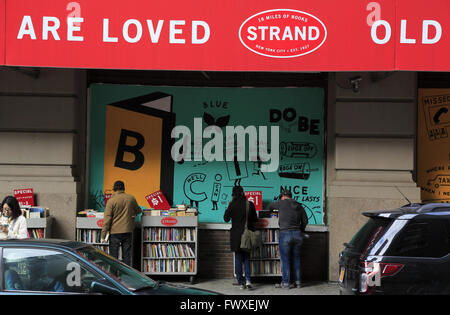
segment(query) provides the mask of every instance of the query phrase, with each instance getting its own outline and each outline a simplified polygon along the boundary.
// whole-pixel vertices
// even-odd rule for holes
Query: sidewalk
[[[275,288],[274,283],[266,281],[256,282],[253,283],[254,288],[250,290],[246,289],[242,290],[236,285],[236,280],[232,279],[197,279],[196,284],[191,284],[188,282],[176,282],[176,283],[192,287],[209,290],[228,295],[339,295],[338,283],[316,282],[306,282],[302,288],[293,288],[288,290]]]

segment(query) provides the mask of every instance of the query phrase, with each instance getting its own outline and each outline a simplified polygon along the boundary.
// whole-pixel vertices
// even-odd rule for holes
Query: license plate
[[[344,281],[345,269],[343,266],[340,270],[339,282],[343,282]]]

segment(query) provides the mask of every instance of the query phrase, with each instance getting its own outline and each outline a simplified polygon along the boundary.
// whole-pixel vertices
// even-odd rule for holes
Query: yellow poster
[[[449,136],[450,130],[450,89],[419,89],[418,100],[418,119],[417,142],[417,157],[418,183],[421,188],[421,198],[423,202],[450,202],[450,140]]]
[[[105,190],[112,189],[113,185],[116,180],[122,180],[125,184],[125,188],[126,192],[134,195],[139,205],[148,207],[148,203],[144,197],[160,189],[162,135],[163,118],[153,116],[128,109],[107,105],[106,110],[105,145],[104,152],[104,179],[103,186]]]

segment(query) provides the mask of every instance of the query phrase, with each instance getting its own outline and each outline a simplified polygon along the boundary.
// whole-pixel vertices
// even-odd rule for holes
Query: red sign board
[[[5,1],[7,0],[0,0],[0,14],[2,14],[0,17],[0,65],[5,65],[5,17],[4,15],[6,11],[5,6]]]
[[[96,223],[98,227],[103,227],[103,223],[104,221],[105,220],[101,219],[96,222]]]
[[[112,196],[112,194],[104,194],[104,201],[105,207],[108,201]]]
[[[246,191],[245,194],[247,200],[253,202],[255,206],[256,211],[262,210],[262,192],[260,191]]]
[[[17,189],[13,191],[14,195],[14,196],[18,201],[21,207],[22,206],[35,206],[34,201],[34,196],[33,189],[29,188],[30,189]]]
[[[162,219],[161,220],[161,224],[165,225],[166,226],[173,226],[177,224],[178,222],[178,220],[176,218],[172,217],[166,217]]]
[[[152,209],[161,210],[169,210],[171,207],[161,190],[158,190],[158,191],[151,194],[145,197],[147,201]]]
[[[64,0],[0,0],[0,63],[4,54],[6,66],[25,66],[85,68],[217,71],[380,71],[405,70],[450,71],[450,59],[446,57],[450,46],[450,2],[446,0],[434,0],[322,1],[299,0],[219,1],[199,0],[195,1],[131,0],[126,1],[84,0],[69,3]]]

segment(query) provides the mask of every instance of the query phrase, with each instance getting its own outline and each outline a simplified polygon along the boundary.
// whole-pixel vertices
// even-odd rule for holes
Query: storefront
[[[104,209],[104,196],[116,179],[123,179],[142,207],[152,207],[145,197],[161,189],[170,204],[192,204],[199,209],[199,274],[203,276],[232,277],[232,261],[228,246],[228,225],[223,220],[223,213],[229,201],[232,187],[241,184],[245,190],[262,193],[262,208],[275,198],[282,188],[290,188],[308,212],[310,241],[304,245],[305,276],[317,280],[335,280],[337,255],[342,245],[358,228],[362,220],[360,213],[366,210],[397,206],[421,199],[417,176],[420,147],[417,143],[419,110],[417,71],[448,71],[450,64],[445,57],[448,28],[446,24],[449,6],[446,2],[402,1],[355,2],[347,5],[330,1],[315,3],[288,0],[274,4],[270,0],[236,5],[203,1],[178,3],[135,1],[117,4],[104,1],[39,1],[2,1],[0,5],[5,18],[0,20],[0,62],[5,66],[2,72],[2,108],[11,115],[2,117],[5,126],[1,135],[16,157],[2,157],[1,192],[33,186],[40,204],[45,203],[53,209],[56,222],[55,237],[74,238],[76,211],[86,208]],[[444,185],[448,170],[438,162],[439,183]],[[439,121],[442,130],[446,128],[445,107]],[[34,155],[24,155],[24,148],[30,148]],[[236,135],[236,143],[227,142]],[[246,141],[238,142],[243,133]]]

